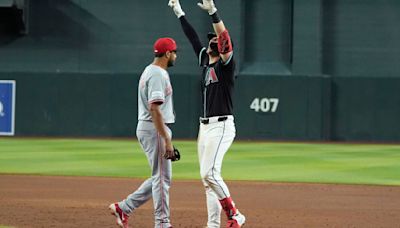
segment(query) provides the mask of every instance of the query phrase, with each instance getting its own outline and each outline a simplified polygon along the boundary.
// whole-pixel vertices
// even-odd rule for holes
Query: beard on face
[[[169,59],[168,64],[167,66],[170,67],[174,66],[175,62],[173,59]]]

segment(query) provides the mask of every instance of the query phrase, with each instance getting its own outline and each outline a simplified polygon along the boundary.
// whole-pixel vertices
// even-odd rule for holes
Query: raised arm
[[[231,40],[228,31],[225,26],[223,22],[219,17],[217,13],[217,8],[216,8],[213,0],[202,0],[202,3],[198,3],[198,6],[204,10],[208,12],[212,19],[213,25],[214,30],[217,35],[218,39],[218,50],[222,59],[224,62],[228,61],[233,53],[233,49]]]
[[[170,0],[168,4],[173,10],[176,16],[177,16],[181,23],[182,28],[186,36],[190,42],[197,57],[198,57],[203,47],[197,34],[193,27],[190,25],[185,16],[185,14],[180,5],[179,0]]]

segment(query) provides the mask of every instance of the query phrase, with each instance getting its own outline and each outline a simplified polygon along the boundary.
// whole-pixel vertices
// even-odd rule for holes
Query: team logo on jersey
[[[206,76],[205,85],[207,86],[212,83],[215,83],[219,81],[216,73],[214,68],[212,67],[208,69]]]

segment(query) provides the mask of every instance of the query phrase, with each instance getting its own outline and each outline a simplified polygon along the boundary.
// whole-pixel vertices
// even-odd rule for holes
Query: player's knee
[[[211,172],[209,171],[201,171],[200,176],[201,174],[201,179],[206,183],[208,183],[209,178],[210,180]]]
[[[212,170],[208,170],[208,171],[201,172],[201,177],[203,182],[207,184],[213,183],[215,179],[215,173],[212,172]]]

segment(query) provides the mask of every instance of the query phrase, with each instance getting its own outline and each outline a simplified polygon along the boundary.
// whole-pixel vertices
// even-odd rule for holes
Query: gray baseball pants
[[[169,195],[169,189],[171,184],[172,172],[171,160],[165,159],[163,156],[165,149],[165,142],[158,133],[153,123],[149,121],[139,121],[136,130],[136,134],[140,144],[147,158],[152,171],[152,176],[143,182],[141,186],[136,191],[129,195],[128,195],[126,199],[119,203],[119,207],[127,214],[131,213],[146,202],[152,197],[153,199],[155,222],[155,228],[166,228],[171,227],[170,220]],[[167,127],[166,127],[168,134],[172,134],[171,130]]]

